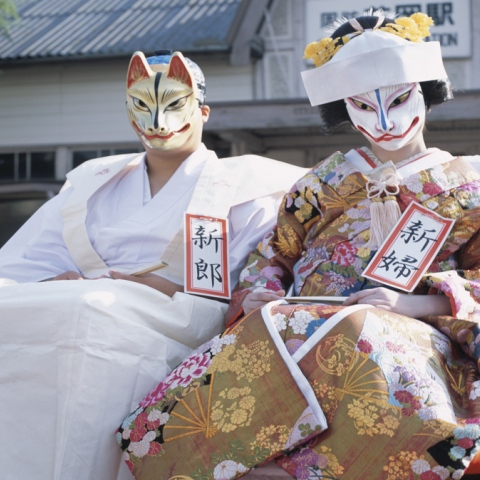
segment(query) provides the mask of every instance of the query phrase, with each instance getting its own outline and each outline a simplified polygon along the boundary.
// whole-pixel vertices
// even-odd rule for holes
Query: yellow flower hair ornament
[[[338,50],[350,40],[350,36],[345,36],[334,39],[328,37],[324,38],[317,42],[310,43],[305,49],[303,58],[312,59],[316,67],[318,67],[326,63],[336,54]]]
[[[390,24],[380,28],[380,30],[397,35],[397,36],[416,43],[420,42],[426,37],[430,36],[430,26],[433,26],[434,22],[432,18],[420,12],[418,12],[408,17],[403,17],[395,20],[395,24]]]
[[[434,23],[432,18],[418,11],[409,17],[403,17],[395,20],[395,23],[389,24],[383,27],[374,27],[373,30],[377,29],[397,36],[413,42],[418,43],[430,35],[430,28]],[[339,49],[354,37],[362,33],[363,29],[357,22],[351,21],[352,26],[357,29],[357,31],[345,36],[334,39],[330,37],[324,38],[317,42],[313,42],[307,45],[304,52],[304,58],[313,60],[315,66],[318,67],[328,62],[337,53]]]

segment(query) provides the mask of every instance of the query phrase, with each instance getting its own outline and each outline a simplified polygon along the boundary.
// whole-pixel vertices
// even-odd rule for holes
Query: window
[[[55,180],[55,151],[45,151],[43,152],[16,152],[0,153],[0,182],[17,182],[35,179],[44,180]]]
[[[41,153],[33,152],[29,155],[31,156],[30,169],[30,179],[55,179],[55,152],[43,152]]]
[[[101,149],[81,150],[74,150],[72,153],[72,169],[78,166],[84,162],[91,159],[103,157],[113,155],[125,154],[130,153],[135,153],[143,151],[143,148],[133,147],[128,148]]]
[[[75,151],[74,150],[72,159],[73,161],[73,168],[77,167],[78,166],[87,160],[95,158],[99,156],[95,150],[87,150],[83,151]]]
[[[19,153],[18,156],[18,179],[21,180],[25,180],[27,177],[27,154],[25,153]]]
[[[129,153],[138,153],[144,151],[141,145],[133,145],[129,146],[124,144],[115,148],[111,148],[103,146],[96,146],[84,149],[64,148],[55,150],[15,151],[0,152],[0,184],[28,182],[46,182],[62,180],[66,172],[90,159]]]
[[[15,180],[15,154],[5,153],[7,154],[0,154],[0,180]]]

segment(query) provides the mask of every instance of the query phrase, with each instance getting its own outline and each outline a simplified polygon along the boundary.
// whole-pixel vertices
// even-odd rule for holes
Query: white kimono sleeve
[[[64,242],[62,234],[63,228],[63,223],[60,211],[69,194],[68,190],[62,192],[39,208],[0,250],[0,278],[10,279],[20,283],[41,281],[55,276],[67,271],[79,271],[72,259]]]
[[[231,239],[229,259],[230,259],[230,275],[231,285],[234,286],[238,283],[240,273],[246,263],[248,256],[256,247],[263,237],[275,227],[279,207],[285,192],[281,191],[276,193],[249,201],[239,205],[233,206],[229,213],[231,233]]]

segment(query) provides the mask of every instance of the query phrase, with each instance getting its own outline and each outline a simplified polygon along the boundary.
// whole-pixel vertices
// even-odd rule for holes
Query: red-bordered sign
[[[453,225],[456,220],[444,218],[417,203],[412,202],[407,208],[389,235],[362,274],[363,276],[393,287],[410,292],[414,289],[432,262],[445,241]]]
[[[185,292],[190,293],[230,299],[230,289],[228,243],[228,227],[227,220],[185,213]]]

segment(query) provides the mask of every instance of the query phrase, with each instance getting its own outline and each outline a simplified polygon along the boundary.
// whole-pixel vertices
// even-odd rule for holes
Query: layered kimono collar
[[[188,181],[193,186],[199,175],[208,157],[208,150],[202,142],[197,149],[188,157],[185,159],[172,176],[164,188],[176,183],[177,182],[184,184]],[[148,172],[146,158],[144,155],[143,162],[144,162],[143,173],[144,203],[149,202],[152,198],[149,183]]]
[[[405,177],[417,172],[451,160],[455,157],[449,153],[436,148],[429,148],[424,151],[418,153],[399,162],[395,163],[396,172],[401,172],[401,177]],[[368,147],[363,147],[348,152],[346,156],[351,163],[363,173],[367,172],[372,169],[383,165],[384,163],[378,159],[374,153]]]

